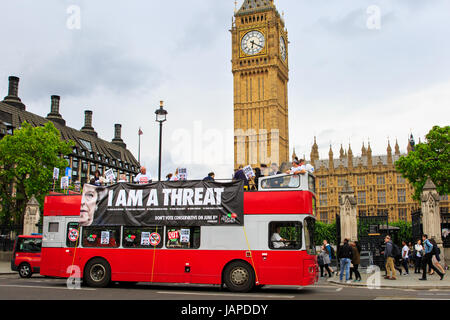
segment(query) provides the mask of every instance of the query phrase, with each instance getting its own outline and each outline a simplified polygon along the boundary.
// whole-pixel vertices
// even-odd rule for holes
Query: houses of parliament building
[[[395,169],[395,163],[402,155],[397,141],[393,151],[388,141],[386,155],[372,155],[370,142],[367,147],[363,143],[359,157],[354,155],[351,146],[344,150],[343,146],[340,147],[339,154],[335,156],[331,146],[328,155],[328,159],[319,159],[318,146],[315,138],[310,155],[311,162],[315,168],[317,207],[318,220],[327,223],[333,222],[339,212],[339,194],[346,183],[353,189],[357,203],[357,208],[359,216],[372,216],[388,214],[389,221],[411,221],[411,213],[420,208],[420,203],[412,199],[414,191],[412,186]],[[440,209],[442,214],[448,214],[450,204],[447,195],[441,196]],[[411,146],[408,142],[407,152],[411,152]]]

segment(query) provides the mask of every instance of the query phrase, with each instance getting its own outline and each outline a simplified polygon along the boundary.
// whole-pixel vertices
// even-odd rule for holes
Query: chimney
[[[85,110],[85,122],[84,126],[81,130],[81,131],[96,137],[98,136],[93,127],[92,126],[92,111],[88,110]]]
[[[4,99],[2,102],[18,108],[21,110],[25,110],[25,106],[21,101],[21,100],[18,95],[19,78],[15,76],[10,76],[9,79],[9,83],[8,94]]]
[[[112,143],[121,147],[126,148],[126,144],[123,141],[121,137],[121,129],[122,125],[120,124],[115,124],[114,138],[112,141]]]
[[[58,123],[64,126],[66,125],[66,123],[59,112],[60,100],[60,96],[54,95],[52,95],[51,98],[51,111],[47,116],[46,118],[51,121],[54,122]]]

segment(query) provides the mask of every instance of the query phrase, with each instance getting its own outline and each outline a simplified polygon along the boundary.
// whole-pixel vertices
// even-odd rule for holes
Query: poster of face
[[[85,184],[83,188],[81,203],[80,212],[80,218],[79,222],[81,226],[88,226],[92,225],[95,213],[98,207],[98,203],[107,193],[107,189],[103,187],[99,187],[89,184]]]

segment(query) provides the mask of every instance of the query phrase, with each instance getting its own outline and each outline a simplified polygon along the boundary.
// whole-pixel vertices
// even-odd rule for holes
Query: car
[[[39,273],[41,261],[41,257],[42,235],[38,234],[34,234],[32,235],[21,235],[16,238],[14,245],[13,254],[11,262],[11,267],[12,271],[18,271],[21,278],[30,278],[33,273]]]

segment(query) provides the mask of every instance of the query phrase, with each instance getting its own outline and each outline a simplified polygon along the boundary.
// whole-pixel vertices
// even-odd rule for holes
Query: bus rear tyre
[[[225,268],[224,273],[224,282],[228,289],[233,292],[249,292],[254,288],[255,284],[255,275],[253,270],[251,266],[244,262],[237,261],[231,263]]]
[[[91,287],[101,288],[106,287],[110,283],[111,277],[111,269],[109,263],[103,259],[99,258],[95,258],[88,262],[85,268],[84,276],[84,280],[87,285]]]
[[[23,263],[21,264],[20,265],[18,269],[19,273],[19,274],[21,278],[30,278],[32,275],[32,271],[31,266],[27,263]]]

